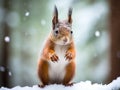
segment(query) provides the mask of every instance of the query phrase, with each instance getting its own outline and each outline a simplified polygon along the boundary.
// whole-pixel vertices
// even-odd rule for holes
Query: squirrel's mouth
[[[63,45],[67,45],[71,43],[68,39],[67,41],[63,41]]]
[[[63,41],[55,41],[56,44],[61,45],[67,45],[71,42],[66,41],[66,42],[62,40]]]
[[[63,41],[64,46],[65,45],[69,43],[67,41]]]

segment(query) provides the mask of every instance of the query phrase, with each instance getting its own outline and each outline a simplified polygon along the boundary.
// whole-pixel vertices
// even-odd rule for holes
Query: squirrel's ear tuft
[[[72,8],[70,7],[68,11],[68,21],[71,25],[72,21]]]
[[[53,26],[53,30],[55,27],[55,26],[58,22],[58,11],[56,5],[54,7],[54,14],[52,22]]]

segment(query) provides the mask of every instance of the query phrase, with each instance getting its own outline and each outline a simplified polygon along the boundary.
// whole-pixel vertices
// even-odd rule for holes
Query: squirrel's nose
[[[66,42],[67,42],[67,38],[64,38],[63,41]]]

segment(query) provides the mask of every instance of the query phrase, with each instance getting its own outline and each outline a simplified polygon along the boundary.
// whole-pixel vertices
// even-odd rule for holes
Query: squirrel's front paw
[[[65,55],[66,60],[70,60],[69,61],[73,59],[73,56],[71,52],[69,51],[67,51]]]
[[[51,61],[55,62],[58,61],[59,58],[58,57],[55,53],[50,56]]]

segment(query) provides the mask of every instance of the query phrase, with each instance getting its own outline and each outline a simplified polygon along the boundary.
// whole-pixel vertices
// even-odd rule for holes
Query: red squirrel
[[[41,82],[39,85],[40,87],[44,87],[45,85],[54,84],[62,84],[66,86],[69,86],[73,84],[70,82],[73,78],[75,74],[75,67],[76,69],[75,59],[76,53],[74,43],[73,37],[72,24],[72,8],[69,8],[68,15],[68,19],[63,21],[58,20],[58,11],[56,5],[54,8],[54,15],[52,21],[52,31],[51,31],[49,36],[46,41],[45,45],[42,51],[41,55],[39,59],[38,66],[38,76]]]

